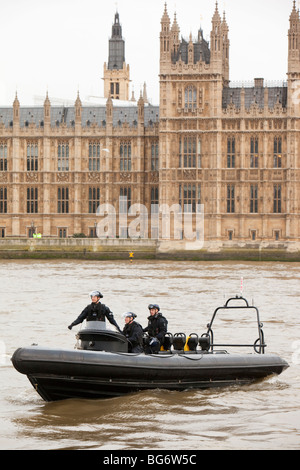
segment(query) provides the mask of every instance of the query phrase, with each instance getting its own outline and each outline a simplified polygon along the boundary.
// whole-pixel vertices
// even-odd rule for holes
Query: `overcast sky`
[[[165,0],[52,0],[0,0],[0,16],[1,20],[0,35],[1,58],[0,71],[0,106],[11,106],[17,91],[21,106],[37,104],[39,96],[44,98],[48,89],[49,98],[75,101],[78,89],[83,102],[90,96],[103,96],[103,64],[108,61],[108,45],[115,12],[119,12],[125,43],[126,63],[130,65],[130,75],[136,99],[146,81],[148,97],[153,104],[159,104],[159,45],[160,23],[164,8]],[[294,0],[219,0],[219,11],[222,17],[225,9],[230,41],[230,81],[252,80],[256,77],[263,77],[267,80],[286,80],[288,47],[287,36],[290,15]],[[215,0],[167,0],[167,8],[172,24],[175,11],[181,35],[188,39],[190,32],[196,38],[199,27],[203,29],[205,38],[210,39],[211,21],[215,8]]]

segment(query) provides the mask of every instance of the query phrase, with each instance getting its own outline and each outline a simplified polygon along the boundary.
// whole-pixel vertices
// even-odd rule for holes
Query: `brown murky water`
[[[284,263],[178,262],[142,261],[126,262],[40,261],[0,261],[0,317],[1,323],[0,348],[0,449],[99,449],[112,450],[149,449],[156,450],[247,449],[298,449],[300,444],[300,336],[299,332],[300,302],[300,265]],[[240,278],[243,277],[243,295],[257,306],[263,323],[268,352],[277,353],[289,362],[290,368],[278,377],[272,377],[257,384],[202,391],[175,392],[149,391],[107,400],[69,400],[47,404],[38,396],[26,377],[15,371],[10,362],[10,357],[16,348],[34,343],[50,346],[74,347],[77,327],[70,331],[66,328],[89,302],[88,292],[97,288],[104,293],[104,302],[111,308],[119,324],[123,326],[122,313],[130,310],[137,313],[139,322],[146,326],[148,302],[158,302],[169,321],[169,330],[173,332],[204,333],[214,309],[222,305],[228,296],[240,293]],[[244,321],[238,317],[227,321],[228,334],[244,329]]]

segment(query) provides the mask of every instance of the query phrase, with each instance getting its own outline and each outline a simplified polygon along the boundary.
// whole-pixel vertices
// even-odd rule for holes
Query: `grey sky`
[[[103,65],[108,59],[108,41],[110,37],[115,11],[118,10],[126,44],[126,63],[130,65],[131,85],[137,98],[145,81],[147,85],[148,97],[154,105],[159,103],[159,44],[160,22],[164,9],[165,0],[122,0],[114,1],[90,0],[0,0],[1,24],[0,33],[1,55],[0,90],[0,106],[11,106],[17,91],[21,106],[34,104],[36,96],[45,96],[47,89],[50,97],[75,101],[78,89],[83,102],[88,96],[103,96]],[[293,0],[219,0],[219,11],[222,17],[224,9],[229,28],[230,48],[230,77],[232,81],[251,80],[255,77],[263,77],[268,80],[285,80],[287,71],[287,55],[288,51],[287,36],[290,15],[293,5]],[[195,38],[200,25],[204,32],[204,38],[210,39],[211,21],[215,8],[215,0],[169,0],[167,4],[168,12],[172,23],[175,10],[182,37],[189,38],[190,31]]]

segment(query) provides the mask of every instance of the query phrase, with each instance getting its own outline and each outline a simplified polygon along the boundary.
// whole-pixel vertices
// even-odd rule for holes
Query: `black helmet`
[[[89,293],[90,297],[96,296],[100,298],[103,298],[103,296],[100,291],[96,290],[93,291]]]
[[[129,317],[134,319],[138,316],[134,313],[132,312],[127,312],[123,314],[123,318],[126,319],[124,318]]]
[[[160,311],[160,308],[158,304],[149,304],[148,307],[149,311],[151,309],[158,309],[156,310]]]

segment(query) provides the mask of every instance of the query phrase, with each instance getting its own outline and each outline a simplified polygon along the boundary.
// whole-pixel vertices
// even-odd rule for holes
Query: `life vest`
[[[86,319],[88,321],[105,321],[106,315],[105,316],[106,308],[107,308],[104,304],[98,303],[92,303],[87,307],[88,309],[88,313]]]

